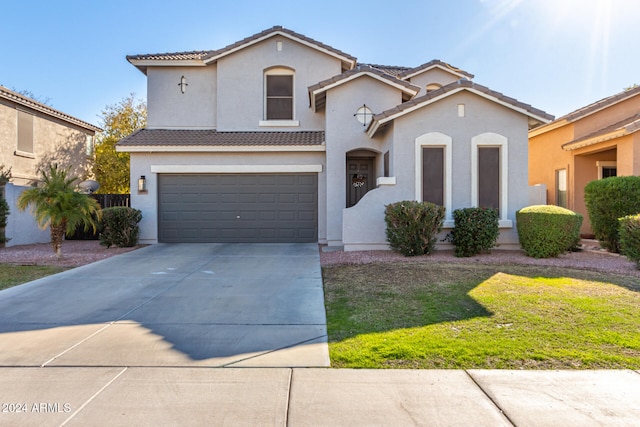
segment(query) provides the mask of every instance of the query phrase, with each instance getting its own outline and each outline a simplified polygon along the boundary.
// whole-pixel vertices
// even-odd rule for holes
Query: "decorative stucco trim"
[[[452,157],[452,137],[438,132],[431,132],[415,138],[415,197],[417,201],[422,201],[422,195],[423,191],[422,184],[422,147],[443,147],[445,150],[444,156],[445,180],[445,187],[444,192],[445,200],[446,216],[445,220],[452,220],[452,172],[453,166]]]
[[[220,173],[222,174],[227,173],[231,174],[240,173],[321,173],[324,167],[320,164],[310,164],[306,165],[302,164],[282,165],[250,165],[244,164],[242,165],[151,165],[150,170],[153,173]]]
[[[396,177],[378,177],[376,181],[377,186],[391,186],[396,185]]]
[[[259,126],[262,127],[299,127],[299,124],[300,125],[298,120],[263,120],[259,121]]]
[[[326,145],[299,145],[295,146],[261,145],[231,146],[216,145],[206,146],[155,146],[151,145],[137,146],[120,146],[116,145],[116,152],[123,152],[151,153],[162,152],[326,152]]]
[[[508,211],[508,140],[505,136],[495,133],[487,132],[473,137],[471,141],[471,202],[472,206],[478,206],[479,195],[478,182],[478,149],[480,146],[491,147],[500,147],[500,228],[507,228],[512,227],[512,222],[507,219]]]

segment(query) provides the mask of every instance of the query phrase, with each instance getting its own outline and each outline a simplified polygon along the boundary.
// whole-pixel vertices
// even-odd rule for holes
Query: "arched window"
[[[267,69],[264,74],[265,78],[264,80],[265,94],[264,118],[266,121],[275,120],[294,120],[294,70],[282,67]]]
[[[426,87],[426,91],[429,92],[437,90],[441,88],[443,86],[437,83],[428,83]]]

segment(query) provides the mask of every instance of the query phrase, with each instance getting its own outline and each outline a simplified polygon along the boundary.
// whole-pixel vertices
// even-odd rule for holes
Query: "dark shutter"
[[[479,207],[494,208],[499,210],[500,204],[500,147],[479,147],[478,152],[478,199]]]
[[[289,120],[293,119],[293,75],[268,75],[266,78],[267,105],[266,106],[267,110],[266,117],[267,120]]]
[[[423,147],[422,152],[422,200],[444,206],[444,147]]]
[[[22,111],[18,111],[18,133],[17,150],[28,153],[33,153],[34,148],[33,145],[33,115]]]

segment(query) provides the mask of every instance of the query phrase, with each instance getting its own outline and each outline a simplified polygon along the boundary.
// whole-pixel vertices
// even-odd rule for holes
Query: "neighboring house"
[[[119,142],[117,149],[131,154],[132,206],[142,210],[141,242],[318,242],[351,250],[388,248],[385,234],[384,209],[387,204],[403,200],[427,200],[446,206],[446,227],[452,228],[452,210],[476,205],[500,208],[501,245],[516,245],[515,211],[529,204],[527,170],[527,131],[554,118],[550,115],[471,81],[473,75],[436,60],[414,68],[359,64],[353,56],[282,27],[274,27],[218,50],[127,56],[128,60],[148,77],[148,126]]]
[[[71,173],[82,179],[86,178],[90,170],[95,135],[99,128],[6,88],[0,85],[0,164],[7,169],[11,168],[12,181],[7,186],[6,197],[11,210],[7,227],[7,236],[11,238],[7,246],[48,241],[48,234],[38,230],[34,220],[29,212],[20,213],[15,206],[16,199],[26,187],[36,185],[40,177],[40,170],[53,163],[66,167],[71,167]]]
[[[19,185],[32,185],[40,179],[39,170],[53,163],[66,167],[71,166],[72,175],[85,179],[90,171],[95,135],[102,129],[1,86],[0,85],[0,163],[7,168],[11,167],[12,183]]]
[[[585,219],[580,233],[587,236],[592,233],[584,199],[584,188],[591,181],[612,176],[640,175],[640,103],[640,87],[635,87],[593,103],[560,118],[546,125],[530,131],[529,136],[529,181],[530,185],[543,184],[547,187],[547,203],[565,207],[583,215]]]

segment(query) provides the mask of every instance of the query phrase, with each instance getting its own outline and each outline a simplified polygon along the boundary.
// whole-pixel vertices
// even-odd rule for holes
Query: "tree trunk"
[[[55,225],[51,224],[50,228],[51,236],[51,245],[54,252],[57,258],[60,259],[62,258],[62,244],[66,227],[66,222]]]

